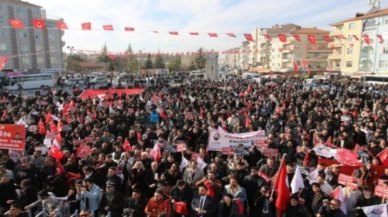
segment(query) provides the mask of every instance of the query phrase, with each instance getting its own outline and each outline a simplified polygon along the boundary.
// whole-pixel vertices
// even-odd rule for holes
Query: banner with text
[[[0,127],[0,149],[24,150],[25,144],[25,127],[24,125],[6,124],[1,124]]]
[[[208,143],[209,143],[208,150],[211,151],[218,151],[222,152],[223,148],[229,147],[236,148],[241,146],[242,145],[245,147],[249,147],[253,145],[256,145],[256,141],[259,140],[263,140],[265,137],[265,131],[258,131],[246,133],[236,134],[229,133],[220,128],[217,130],[211,130],[209,134]]]

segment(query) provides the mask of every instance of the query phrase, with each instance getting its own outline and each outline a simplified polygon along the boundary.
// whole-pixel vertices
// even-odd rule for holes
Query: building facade
[[[219,76],[219,64],[218,66],[219,59],[218,61],[219,55],[215,53],[213,54],[207,54],[206,59],[206,78],[209,79],[214,80],[218,80]]]
[[[239,61],[239,68],[241,68],[245,69],[249,68],[250,61],[249,61],[248,57],[249,57],[248,53],[249,49],[249,43],[248,41],[244,41],[239,48],[239,54],[240,52]]]
[[[225,63],[228,67],[229,70],[237,69],[238,68],[239,58],[239,48],[234,48],[227,50],[225,56]]]
[[[62,49],[65,44],[62,40],[62,36],[64,35],[64,31],[58,30],[56,26],[56,21],[63,21],[63,19],[47,19],[45,10],[40,6],[18,0],[0,0],[0,25],[4,27],[0,29],[0,56],[10,56],[8,62],[3,70],[17,70],[32,71],[48,69],[52,69],[58,71],[63,71],[63,56]],[[9,19],[19,19],[22,21],[25,28],[20,29],[10,28]],[[33,29],[33,19],[45,19],[46,29]]]
[[[271,40],[271,57],[270,66],[273,71],[283,71],[281,72],[293,71],[294,61],[299,65],[301,61],[307,61],[309,68],[311,72],[322,72],[326,70],[327,64],[327,59],[328,55],[332,52],[328,47],[328,43],[323,39],[323,35],[328,35],[329,31],[322,30],[315,28],[301,28],[290,32],[286,35],[288,40],[285,42],[281,42],[278,37],[273,37]],[[311,44],[308,39],[308,35],[315,35],[316,44]],[[299,35],[301,41],[297,41],[293,35]]]

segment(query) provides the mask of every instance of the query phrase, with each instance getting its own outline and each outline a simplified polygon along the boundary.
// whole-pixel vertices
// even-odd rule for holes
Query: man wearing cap
[[[298,196],[294,195],[290,197],[290,203],[289,203],[285,212],[285,216],[283,217],[310,217],[310,216],[305,206],[299,204],[299,200]]]
[[[100,202],[100,213],[106,216],[108,212],[111,212],[111,217],[121,217],[122,212],[124,207],[124,196],[118,191],[115,188],[116,183],[110,180],[106,182],[106,190],[102,196],[102,198]]]

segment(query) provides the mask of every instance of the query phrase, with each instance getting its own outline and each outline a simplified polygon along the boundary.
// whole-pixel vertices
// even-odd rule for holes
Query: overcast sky
[[[369,9],[368,0],[327,0],[323,1],[299,0],[172,0],[57,0],[29,0],[29,2],[40,5],[46,9],[49,17],[63,17],[70,29],[80,29],[82,22],[92,22],[92,29],[102,29],[102,25],[112,24],[116,30],[122,30],[126,27],[134,27],[136,32],[113,31],[115,32],[68,30],[63,37],[67,45],[73,46],[77,49],[94,50],[100,50],[106,42],[110,51],[121,52],[125,50],[130,42],[135,51],[142,49],[146,52],[155,52],[159,50],[163,52],[179,52],[194,51],[202,46],[206,49],[213,49],[217,51],[221,51],[240,45],[244,39],[243,34],[250,33],[256,27],[269,27],[275,24],[293,23],[307,27],[314,27],[330,29],[329,24],[352,17],[358,12],[365,12]],[[219,33],[219,38],[210,38],[206,33]],[[237,38],[230,38],[224,34],[229,32],[236,34]],[[179,36],[168,35],[168,31],[179,31]],[[188,32],[199,32],[200,36],[190,36]],[[383,6],[388,0],[382,0]],[[158,34],[151,32],[159,30]]]

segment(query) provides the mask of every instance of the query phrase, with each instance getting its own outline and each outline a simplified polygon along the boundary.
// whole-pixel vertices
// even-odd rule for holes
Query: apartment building
[[[272,67],[271,64],[271,58],[273,55],[272,46],[273,40],[276,40],[278,34],[287,34],[292,31],[294,31],[301,28],[302,27],[291,23],[288,24],[281,25],[277,24],[275,25],[270,28],[261,28],[258,34],[256,42],[256,46],[258,50],[256,57],[257,59],[257,66],[260,66],[264,68],[268,68]],[[268,35],[272,38],[269,40],[263,35]]]
[[[330,33],[330,37],[332,38],[333,42],[329,43],[329,48],[332,48],[332,53],[328,57],[328,65],[327,70],[336,72],[340,72],[344,75],[351,75],[359,71],[360,56],[360,52],[362,43],[362,31],[364,23],[361,19],[351,19],[339,22],[332,24],[332,26],[336,29]]]
[[[0,30],[0,56],[10,56],[8,62],[3,70],[18,70],[33,71],[42,70],[63,71],[63,56],[62,49],[65,44],[62,40],[64,32],[56,28],[56,21],[63,21],[63,19],[47,18],[45,10],[40,6],[19,0],[0,0],[0,26],[3,26]],[[9,19],[19,19],[22,21],[25,28],[20,29],[10,28]],[[33,19],[43,19],[46,23],[46,29],[33,29]]]
[[[236,69],[238,67],[239,59],[239,48],[234,48],[227,50],[225,56],[225,63],[228,67],[228,68],[232,70],[232,69]]]
[[[247,41],[243,41],[239,48],[239,54],[240,52],[239,59],[239,68],[243,68],[246,69],[250,67],[250,62],[248,58],[249,56],[249,42]]]
[[[328,48],[328,42],[324,41],[323,35],[329,35],[329,31],[327,31],[315,28],[298,28],[298,29],[289,31],[286,35],[288,40],[285,42],[281,42],[278,37],[273,37],[271,43],[271,55],[270,66],[273,71],[283,71],[285,72],[294,70],[293,67],[294,62],[300,63],[303,60],[307,60],[309,67],[311,72],[322,72],[326,70],[327,64],[327,56],[333,52]],[[314,35],[316,40],[316,44],[311,44],[308,39],[308,35]],[[297,41],[293,35],[299,35],[301,41]]]

